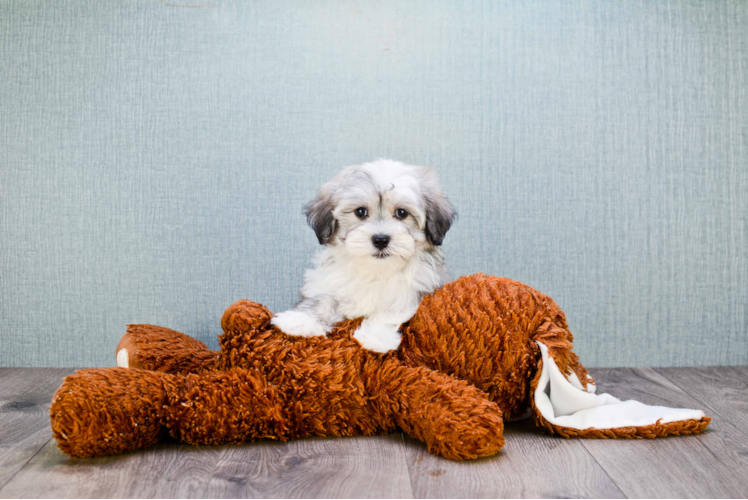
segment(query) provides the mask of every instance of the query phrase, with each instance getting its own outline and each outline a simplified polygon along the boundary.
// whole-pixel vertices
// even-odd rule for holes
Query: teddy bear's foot
[[[148,446],[157,442],[164,433],[165,416],[164,412],[170,375],[162,373],[132,369],[115,368],[81,370],[67,377],[53,397],[50,412],[52,432],[62,452],[75,457],[87,457],[116,454]]]
[[[204,343],[177,331],[151,325],[129,325],[125,334],[119,342],[116,350],[117,356],[117,366],[124,368],[134,368],[172,373],[186,373],[195,372],[205,368],[212,368],[219,353],[208,349]]]

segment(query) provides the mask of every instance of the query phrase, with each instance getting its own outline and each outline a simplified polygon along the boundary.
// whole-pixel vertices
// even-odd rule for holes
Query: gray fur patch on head
[[[437,177],[431,170],[425,167],[413,166],[390,160],[379,159],[373,162],[348,167],[344,169],[332,180],[321,187],[316,198],[309,202],[305,208],[307,220],[322,245],[335,244],[336,235],[344,239],[347,233],[354,225],[358,225],[359,221],[350,219],[346,214],[355,209],[357,205],[368,206],[371,215],[374,215],[374,202],[378,206],[379,218],[383,217],[384,200],[382,196],[388,196],[389,204],[393,203],[392,196],[411,207],[407,210],[419,221],[419,228],[429,244],[435,246],[440,246],[447,232],[456,219],[457,213],[442,191]]]

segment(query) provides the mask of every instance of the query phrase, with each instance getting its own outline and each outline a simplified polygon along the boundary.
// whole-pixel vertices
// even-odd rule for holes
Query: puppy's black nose
[[[382,234],[377,234],[372,237],[373,244],[377,249],[382,250],[386,248],[390,240],[390,236]]]

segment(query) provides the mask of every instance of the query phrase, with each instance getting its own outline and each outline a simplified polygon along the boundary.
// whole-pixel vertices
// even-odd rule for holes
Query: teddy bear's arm
[[[493,455],[504,446],[502,412],[496,404],[488,399],[487,394],[468,383],[423,367],[409,367],[390,359],[365,376],[370,393],[376,394],[377,409],[394,420],[396,425],[411,436],[424,442],[430,453],[457,460],[471,459]]]

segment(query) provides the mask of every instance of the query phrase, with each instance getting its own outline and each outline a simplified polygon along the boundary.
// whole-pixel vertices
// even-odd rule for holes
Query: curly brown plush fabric
[[[390,433],[399,428],[425,443],[431,453],[454,459],[469,459],[496,454],[503,445],[503,417],[518,417],[535,408],[532,395],[537,383],[541,361],[537,341],[546,345],[562,373],[575,373],[586,386],[588,373],[571,350],[573,338],[560,308],[549,297],[516,281],[477,274],[449,283],[423,300],[415,316],[403,327],[401,348],[385,354],[364,350],[352,336],[362,319],[342,321],[327,337],[300,338],[287,336],[270,323],[272,315],[264,306],[243,299],[227,309],[222,319],[221,351],[216,353],[182,333],[149,325],[131,325],[117,348],[127,350],[130,368],[82,370],[67,378],[53,398],[50,412],[53,434],[61,450],[73,456],[86,457],[123,452],[150,445],[166,435],[191,444],[239,443],[259,439],[285,440],[307,436],[346,436]],[[598,433],[552,426],[535,410],[538,424],[565,437],[634,437],[699,432],[709,423],[690,421],[653,426],[647,430],[614,429]]]
[[[193,372],[201,369],[214,367],[217,356],[216,352],[207,349],[206,345],[202,342],[179,332],[151,325],[130,325],[127,331],[118,344],[116,351],[119,355],[123,348],[128,352],[129,368],[136,368],[173,373],[178,372]]]

